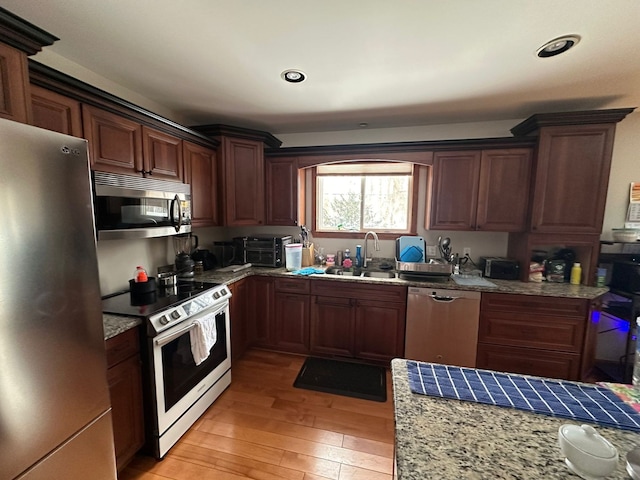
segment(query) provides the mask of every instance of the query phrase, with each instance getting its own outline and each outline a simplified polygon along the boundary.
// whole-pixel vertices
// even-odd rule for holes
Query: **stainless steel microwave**
[[[94,172],[94,205],[97,236],[98,240],[145,238],[168,236],[191,232],[191,201],[190,186],[182,183],[101,172]]]

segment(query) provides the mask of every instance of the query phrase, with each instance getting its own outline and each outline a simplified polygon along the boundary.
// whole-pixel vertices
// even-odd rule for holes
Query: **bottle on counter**
[[[361,251],[362,247],[361,245],[356,245],[356,251],[354,265],[356,267],[361,267],[362,265],[362,255]]]
[[[344,258],[344,252],[342,251],[337,251],[336,255],[335,260],[337,266],[342,266]]]
[[[135,283],[143,283],[148,281],[148,275],[145,269],[141,266],[137,266],[133,277]]]
[[[348,259],[351,260],[351,256],[350,249],[346,248],[348,249],[345,249],[343,257],[343,263],[344,265],[344,260]]]
[[[573,264],[570,275],[570,283],[574,285],[580,285],[581,282],[582,272],[581,266],[579,262],[577,262]]]

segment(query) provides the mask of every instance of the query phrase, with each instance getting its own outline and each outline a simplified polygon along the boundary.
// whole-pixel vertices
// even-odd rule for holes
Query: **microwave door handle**
[[[180,200],[178,195],[175,195],[174,199],[172,199],[170,207],[171,215],[170,222],[175,229],[178,233],[182,225],[182,214],[180,204]],[[177,205],[177,219],[174,215],[175,208]]]

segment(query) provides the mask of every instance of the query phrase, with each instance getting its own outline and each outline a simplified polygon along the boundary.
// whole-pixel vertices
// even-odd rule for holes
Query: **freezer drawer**
[[[420,288],[410,287],[407,293],[407,313],[405,347],[405,357],[409,359],[467,367],[476,367],[476,362],[481,293],[469,291]]]

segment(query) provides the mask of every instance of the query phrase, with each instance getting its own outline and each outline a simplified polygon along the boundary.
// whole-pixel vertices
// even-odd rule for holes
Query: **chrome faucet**
[[[373,236],[374,241],[374,245],[375,251],[380,251],[379,244],[379,240],[377,234],[373,231],[368,231],[365,235],[363,249],[364,247],[363,256],[363,268],[367,268],[368,261],[372,260],[372,258],[368,258],[367,253],[368,249],[367,248],[367,243],[369,235]]]

